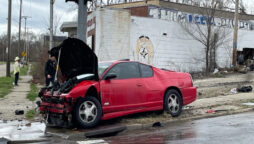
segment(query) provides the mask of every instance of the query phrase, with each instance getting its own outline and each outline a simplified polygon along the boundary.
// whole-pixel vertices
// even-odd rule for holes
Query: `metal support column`
[[[78,21],[77,34],[77,38],[85,42],[86,44],[86,40],[87,24],[87,1],[83,0],[79,0],[78,3]]]

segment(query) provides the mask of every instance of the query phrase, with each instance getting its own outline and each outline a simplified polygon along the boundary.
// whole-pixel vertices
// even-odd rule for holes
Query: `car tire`
[[[174,90],[175,89],[171,89],[167,91],[164,98],[164,110],[168,112],[172,117],[176,117],[180,115],[182,111],[182,98],[178,91]]]
[[[74,119],[76,123],[77,124],[82,127],[85,128],[90,128],[96,126],[99,122],[101,118],[102,114],[102,108],[100,103],[97,98],[90,96],[85,96],[85,98],[80,98],[75,106],[74,113]]]

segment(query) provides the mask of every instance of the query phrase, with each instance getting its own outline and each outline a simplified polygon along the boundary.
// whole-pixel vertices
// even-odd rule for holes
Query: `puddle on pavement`
[[[0,138],[3,137],[11,141],[23,141],[30,140],[28,141],[43,139],[44,135],[45,135],[46,125],[43,123],[39,122],[35,122],[31,123],[27,121],[23,120],[23,121],[14,120],[16,121],[6,121],[0,120]]]

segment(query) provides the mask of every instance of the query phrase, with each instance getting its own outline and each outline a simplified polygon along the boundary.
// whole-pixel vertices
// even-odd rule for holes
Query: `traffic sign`
[[[23,50],[21,54],[24,58],[26,56],[26,52],[24,51]]]

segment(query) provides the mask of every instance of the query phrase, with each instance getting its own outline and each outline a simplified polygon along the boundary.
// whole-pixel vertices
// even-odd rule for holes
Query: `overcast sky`
[[[32,17],[27,20],[27,26],[29,30],[38,33],[45,33],[47,30],[49,23],[49,12],[50,0],[23,0],[23,6],[22,15]],[[66,3],[65,0],[55,0],[54,9],[54,15],[57,15],[57,19],[60,19],[60,24],[58,25],[61,25],[63,21],[71,21],[75,19],[77,11],[75,10],[76,4],[72,2],[70,2]],[[1,0],[0,7],[0,34],[5,33],[7,32],[7,28],[8,6],[8,0]],[[14,33],[18,31],[19,12],[19,8],[20,0],[12,0],[12,33]],[[24,18],[22,21],[22,29],[24,32]],[[59,33],[62,34],[64,33]]]
[[[49,6],[50,0],[23,0],[23,10],[22,15],[32,17],[27,20],[27,27],[28,27],[30,31],[36,32],[38,34],[47,32],[49,30],[47,30],[49,22]],[[70,2],[66,3],[65,0],[55,0],[54,8],[54,12],[60,20],[60,24],[58,25],[61,25],[63,21],[70,21],[75,20],[77,11],[75,10],[76,4],[72,2]],[[6,33],[7,32],[7,28],[8,6],[8,0],[1,0],[0,7],[0,34]],[[12,0],[12,33],[14,33],[18,31],[19,11],[19,6],[20,0]],[[253,12],[254,14],[254,0],[243,0],[248,9],[249,7],[249,12]],[[24,30],[24,19],[22,22],[22,30]],[[58,34],[65,35],[67,34],[59,33]]]

